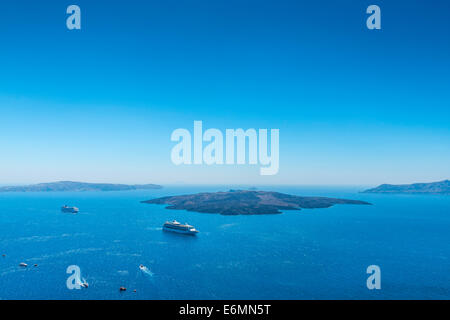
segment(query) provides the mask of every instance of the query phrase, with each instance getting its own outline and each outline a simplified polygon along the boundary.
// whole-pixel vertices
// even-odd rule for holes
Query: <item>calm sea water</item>
[[[208,191],[226,190],[230,187],[168,187],[162,190],[100,193],[34,193],[0,194],[0,254],[7,255],[0,258],[0,299],[450,299],[450,196],[371,195],[358,193],[359,188],[320,188],[290,187],[262,188],[294,194],[342,197],[370,201],[374,206],[359,206],[343,205],[325,209],[292,211],[277,215],[251,216],[226,216],[167,210],[162,206],[143,204],[139,202],[154,197]],[[201,231],[197,238],[163,232],[160,227],[169,218],[192,224]],[[88,289],[68,290],[66,286],[66,270],[69,265],[79,265],[83,277],[90,285]],[[381,267],[381,290],[368,290],[366,286],[366,267],[374,264]],[[78,206],[81,211],[78,215],[60,213],[60,207],[65,204]],[[147,265],[149,272],[139,270],[139,264]],[[19,268],[20,261],[28,263],[28,268]],[[128,291],[120,293],[119,286],[126,286]]]

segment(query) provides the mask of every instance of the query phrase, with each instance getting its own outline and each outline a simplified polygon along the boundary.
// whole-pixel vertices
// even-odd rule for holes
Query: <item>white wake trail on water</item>
[[[153,271],[152,273],[150,269],[145,266],[141,266],[143,267],[140,267],[140,269],[143,273],[152,277],[154,276],[154,275]]]

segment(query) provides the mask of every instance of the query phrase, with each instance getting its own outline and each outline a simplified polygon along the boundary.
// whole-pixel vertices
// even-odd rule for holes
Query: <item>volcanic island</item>
[[[166,209],[177,210],[184,210],[202,213],[212,213],[224,215],[249,215],[272,214],[279,214],[286,210],[294,210],[324,208],[328,208],[334,205],[341,204],[364,205],[372,205],[366,201],[321,197],[312,197],[298,196],[275,192],[262,191],[240,190],[231,190],[227,192],[202,193],[174,196],[169,196],[143,201],[141,203],[152,204],[163,204],[167,205]]]

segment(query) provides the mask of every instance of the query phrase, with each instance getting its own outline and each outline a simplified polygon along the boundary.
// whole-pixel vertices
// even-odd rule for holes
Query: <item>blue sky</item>
[[[28,1],[18,0],[0,4],[0,184],[65,180],[141,183],[288,184],[365,185],[450,179],[450,4],[445,1],[218,1],[136,1]],[[192,130],[193,120],[202,120],[205,128],[280,128],[280,170],[276,176],[259,176],[259,166],[175,166],[170,162],[171,132],[179,127]],[[82,31],[69,31],[66,27],[66,7],[71,4],[80,5],[82,13]],[[379,4],[382,14],[382,30],[367,30],[365,9],[371,4]]]

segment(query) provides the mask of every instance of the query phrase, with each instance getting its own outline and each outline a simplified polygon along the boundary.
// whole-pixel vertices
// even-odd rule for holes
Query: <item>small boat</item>
[[[151,276],[153,276],[153,274],[149,268],[141,264],[139,267],[140,270],[145,274]]]
[[[66,205],[65,204],[62,208],[61,206],[61,211],[67,213],[78,213],[79,211],[80,210],[76,207],[70,207]]]
[[[192,226],[188,224],[181,224],[175,220],[173,221],[164,223],[163,228],[163,230],[168,231],[184,234],[191,235],[196,235],[199,231],[197,230]]]
[[[126,291],[127,290],[126,287],[121,287],[120,286],[119,291]]]
[[[29,266],[25,263],[22,262],[18,265],[21,267],[26,267]]]
[[[86,288],[90,287],[88,286],[90,285],[86,282],[85,282],[81,284],[81,287]]]

